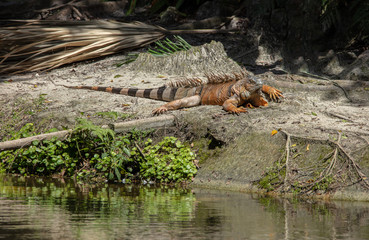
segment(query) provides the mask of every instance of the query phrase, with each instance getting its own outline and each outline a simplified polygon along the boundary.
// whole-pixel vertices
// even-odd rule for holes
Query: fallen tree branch
[[[134,120],[126,122],[118,123],[111,124],[110,128],[111,128],[116,132],[121,132],[128,131],[134,128],[142,130],[153,128],[162,128],[174,126],[176,118],[172,115],[164,115],[162,116],[152,117],[144,119]],[[50,140],[55,137],[58,139],[64,140],[73,130],[72,129],[50,133],[14,140],[2,142],[0,142],[0,151],[16,149],[24,147],[31,145],[33,141],[37,140],[39,141],[46,140]],[[109,128],[109,126],[102,126],[105,128]]]
[[[73,131],[69,129],[69,130],[60,131],[51,133],[43,134],[35,136],[8,141],[4,142],[0,142],[0,151],[16,149],[28,146],[32,144],[32,142],[38,140],[38,141],[49,140],[54,139],[52,138],[64,139],[69,136],[69,134]]]

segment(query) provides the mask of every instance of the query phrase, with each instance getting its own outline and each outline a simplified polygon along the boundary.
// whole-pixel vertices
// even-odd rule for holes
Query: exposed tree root
[[[286,136],[287,140],[286,141],[285,153],[286,159],[285,164],[286,168],[286,172],[284,180],[284,191],[287,192],[290,186],[289,185],[289,168],[290,150],[291,141],[290,138],[290,134],[286,132],[284,132]]]
[[[317,139],[292,135],[285,131],[280,131],[286,137],[286,143],[284,152],[274,168],[265,173],[263,177],[255,182],[261,187],[271,191],[285,193],[292,192],[301,195],[307,195],[315,192],[322,193],[327,193],[337,189],[354,185],[359,184],[364,188],[369,190],[369,183],[366,176],[362,171],[360,167],[353,157],[345,150],[341,144],[342,134],[338,131],[338,136],[336,141]],[[302,153],[298,151],[296,144],[292,144],[290,139],[301,140],[306,142],[322,144],[331,146],[333,149],[321,159],[313,159],[307,163],[299,161],[299,157]],[[309,151],[310,144],[307,144],[306,151]],[[313,165],[307,166],[301,166],[309,163]]]

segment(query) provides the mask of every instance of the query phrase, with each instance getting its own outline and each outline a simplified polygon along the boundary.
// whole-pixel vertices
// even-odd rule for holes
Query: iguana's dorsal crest
[[[235,82],[245,78],[245,77],[249,77],[251,76],[247,70],[243,69],[239,72],[236,72],[231,74],[221,73],[215,73],[213,72],[209,73],[205,73],[206,81],[196,77],[194,78],[186,78],[178,81],[174,81],[170,82],[165,85],[167,87],[175,88],[182,87],[195,87],[200,86],[206,84],[216,84],[234,81]]]

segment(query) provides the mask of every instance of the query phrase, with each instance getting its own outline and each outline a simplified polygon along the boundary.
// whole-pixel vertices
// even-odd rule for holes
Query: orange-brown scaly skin
[[[81,86],[64,86],[69,88],[95,90],[96,91],[102,91],[130,96],[146,98],[169,102],[152,111],[153,114],[161,114],[168,111],[176,109],[201,105],[218,105],[223,106],[223,109],[229,113],[238,114],[246,111],[246,107],[252,107],[267,106],[268,102],[263,97],[263,93],[269,96],[271,100],[276,101],[283,96],[281,91],[270,86],[261,84],[261,81],[253,77],[240,76],[235,75],[236,80],[217,82],[216,81],[201,85],[197,85],[179,86],[175,85],[169,86],[164,86],[159,88],[147,89],[123,88],[103,87]],[[199,80],[195,79],[191,82],[196,82]],[[220,76],[215,76],[216,78]]]
[[[166,104],[154,110],[152,114],[160,114],[170,110],[174,110],[185,107],[190,107],[198,105],[221,105],[226,112],[237,114],[247,111],[245,107],[252,107],[267,106],[268,102],[263,97],[261,93],[262,92],[268,95],[272,100],[276,101],[283,96],[281,91],[270,86],[266,85],[257,84],[246,79],[243,80],[214,84],[208,84],[204,85],[200,95],[193,96],[173,101]]]

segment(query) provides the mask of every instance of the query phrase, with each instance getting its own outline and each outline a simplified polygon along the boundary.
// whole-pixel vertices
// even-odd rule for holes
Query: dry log
[[[175,125],[175,117],[172,115],[164,115],[160,116],[148,118],[119,123],[115,123],[110,126],[115,132],[121,132],[128,131],[134,128],[142,130],[153,128],[157,128],[170,127]],[[0,142],[0,151],[16,149],[24,147],[31,145],[33,141],[38,140],[40,141],[45,140],[49,140],[55,137],[58,139],[65,139],[73,130],[66,130],[45,134],[14,140],[4,142]],[[102,126],[106,128],[109,126]]]
[[[24,147],[31,145],[33,141],[38,140],[40,141],[45,140],[50,140],[55,137],[59,139],[63,139],[67,137],[72,131],[73,130],[63,130],[65,131],[60,131],[51,133],[43,134],[35,136],[8,141],[4,142],[0,142],[0,151],[16,149]]]

